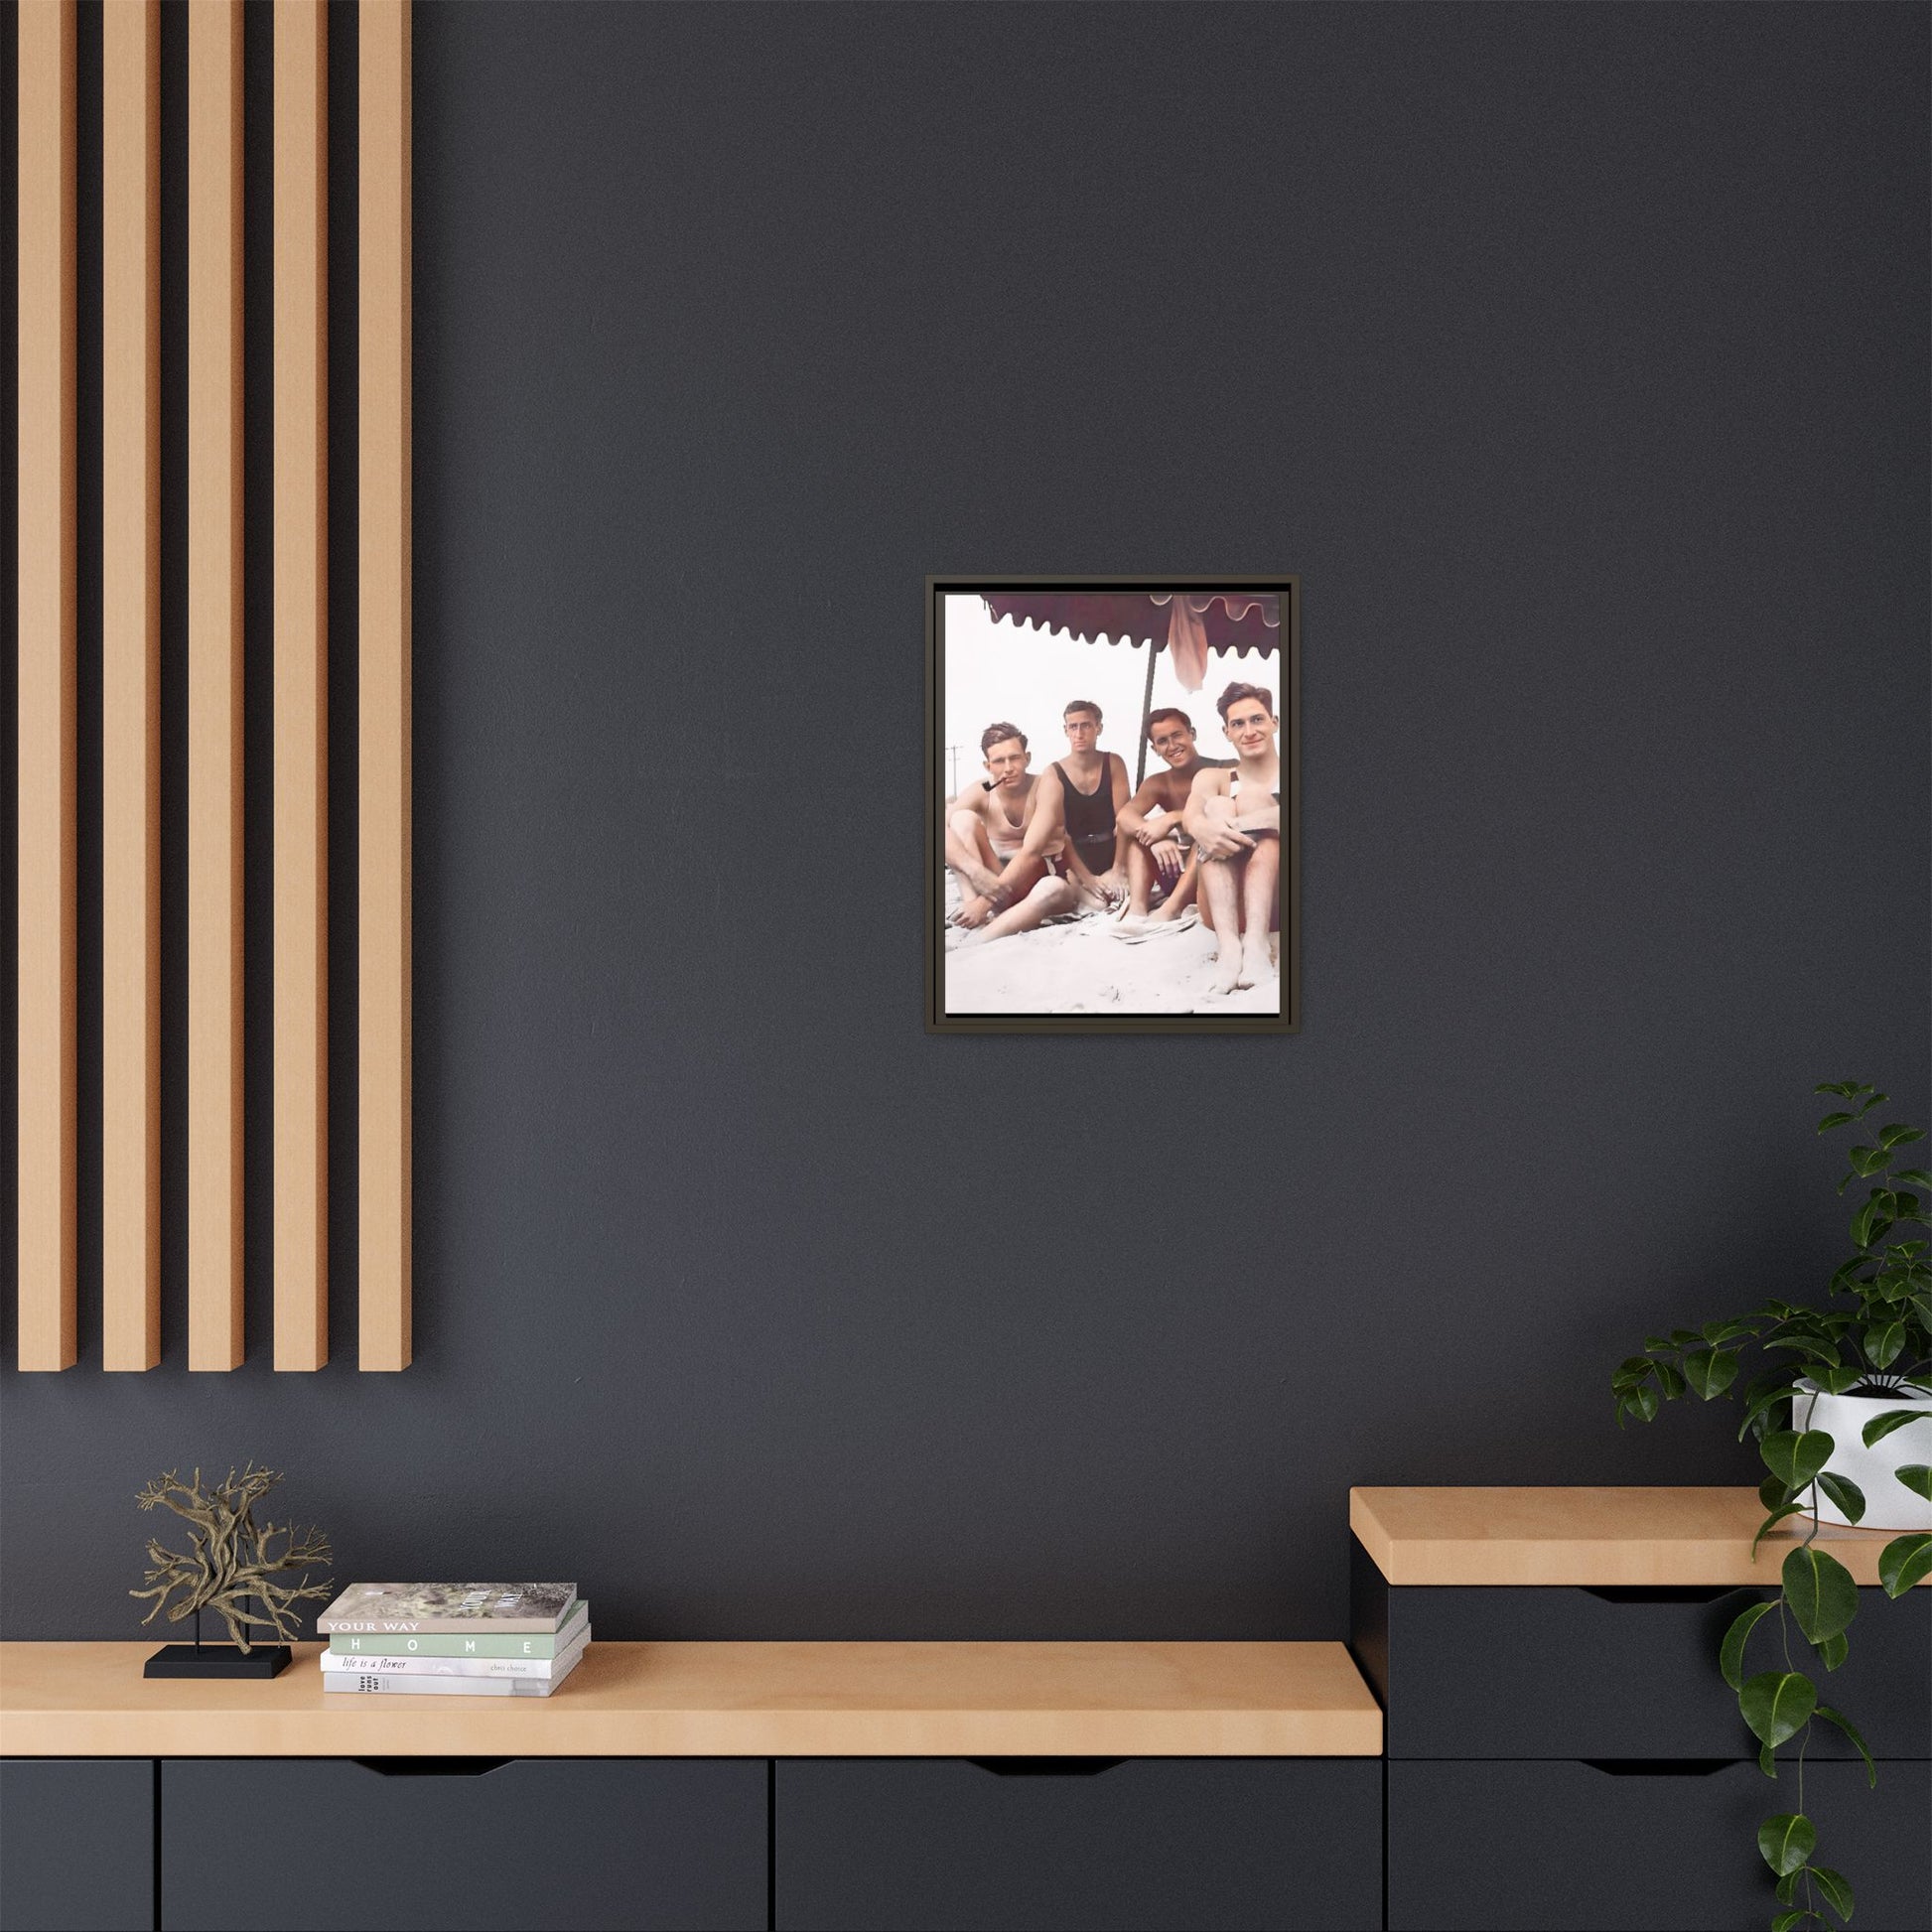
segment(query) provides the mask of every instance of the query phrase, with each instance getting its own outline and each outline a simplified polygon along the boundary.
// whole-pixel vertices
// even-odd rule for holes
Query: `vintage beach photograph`
[[[928,1025],[935,1031],[1294,1032],[1299,1021],[1298,593],[1294,578],[1243,580],[928,579]]]

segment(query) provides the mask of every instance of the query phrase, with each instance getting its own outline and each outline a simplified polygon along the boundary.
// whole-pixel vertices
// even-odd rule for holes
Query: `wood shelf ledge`
[[[1390,1585],[1449,1587],[1651,1587],[1777,1586],[1782,1562],[1810,1525],[1767,1534],[1753,1563],[1750,1543],[1764,1512],[1755,1491],[1742,1487],[1358,1487],[1350,1490],[1350,1528]],[[1824,1525],[1817,1538],[1862,1586],[1876,1586],[1878,1553],[1898,1533]]]
[[[1382,1746],[1382,1715],[1341,1643],[593,1643],[584,1661],[550,1699],[324,1695],[314,1642],[297,1646],[294,1664],[274,1681],[224,1684],[141,1677],[154,1640],[140,1643],[0,1643],[0,1756],[1378,1756]]]

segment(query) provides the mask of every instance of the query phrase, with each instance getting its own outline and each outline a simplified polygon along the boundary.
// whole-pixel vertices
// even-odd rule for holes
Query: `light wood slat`
[[[1753,1536],[1765,1513],[1755,1491],[1747,1487],[1496,1487],[1490,1488],[1361,1487],[1350,1490],[1350,1528],[1390,1584],[1405,1587],[1688,1587],[1775,1585],[1784,1556],[1813,1531],[1809,1521],[1799,1517],[1767,1534],[1753,1558]],[[1820,1524],[1815,1536],[1861,1585],[1876,1586],[1878,1555],[1895,1533]]]
[[[363,0],[358,16],[358,990],[359,1367],[398,1370],[411,1360],[411,18],[406,0]]]
[[[274,1365],[277,1370],[318,1370],[328,1359],[327,1137],[327,13],[320,0],[278,0],[274,18],[275,409],[274,1153]]]
[[[18,10],[18,1367],[28,1370],[63,1370],[76,1360],[75,756],[75,15],[71,0],[22,0]]]
[[[160,750],[159,0],[107,0],[103,11],[102,697],[102,1217],[103,1368],[146,1370],[160,1361]]]
[[[192,1370],[227,1370],[239,1364],[243,1350],[242,1262],[242,10],[235,0],[189,0],[189,278],[188,305],[189,418],[189,1130],[188,1135],[189,1365]]]
[[[13,1755],[623,1756],[1378,1756],[1384,1732],[1377,1703],[1340,1642],[875,1642],[609,1643],[592,1640],[583,1660],[551,1699],[346,1697],[322,1691],[317,1644],[296,1645],[294,1665],[275,1679],[225,1684],[139,1677],[150,1644],[0,1643],[0,1697]]]

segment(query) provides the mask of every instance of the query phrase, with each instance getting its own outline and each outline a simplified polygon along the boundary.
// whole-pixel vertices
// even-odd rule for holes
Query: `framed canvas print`
[[[1299,586],[1296,577],[962,578],[927,578],[927,1030],[948,1033],[1291,1033],[1300,1029]]]

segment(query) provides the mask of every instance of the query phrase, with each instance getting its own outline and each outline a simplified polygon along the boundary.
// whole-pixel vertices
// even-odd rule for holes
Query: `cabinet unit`
[[[1754,1836],[1763,1817],[1800,1807],[1794,1763],[1769,1783],[1716,1661],[1724,1632],[1742,1608],[1771,1593],[1783,1548],[1748,1563],[1755,1498],[1738,1491],[1734,1532],[1718,1536],[1700,1515],[1713,1491],[1354,1491],[1351,1647],[1385,1709],[1388,1932],[1509,1931],[1603,1932],[1763,1926],[1779,1908]],[[1932,1590],[1894,1602],[1865,1581],[1849,1660],[1825,1694],[1859,1723],[1879,1762],[1875,1791],[1849,1742],[1827,1725],[1815,1725],[1807,1756],[1802,1807],[1819,1828],[1819,1857],[1854,1882],[1859,1932],[1925,1932],[1932,1924],[1932,1859],[1924,1833],[1932,1797]],[[1876,1538],[1833,1544],[1855,1573],[1875,1573]],[[1763,1668],[1771,1668],[1776,1640],[1760,1625]],[[1612,1499],[1592,1522],[1593,1499]]]
[[[166,1760],[161,1766],[163,1925],[195,1928],[337,1932],[345,1926],[384,1928],[626,1929],[630,1932],[702,1932],[763,1928],[767,1921],[767,1765],[760,1760],[412,1759],[374,1760]]]
[[[1001,1932],[1136,1932],[1136,1928],[1365,1929],[1381,1925],[1381,1767],[1374,1759],[1033,1760],[782,1761],[776,1768],[775,1924],[779,1931]]]
[[[0,1932],[131,1932],[154,1925],[155,1766],[149,1759],[43,1759],[0,1760]]]

